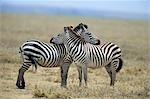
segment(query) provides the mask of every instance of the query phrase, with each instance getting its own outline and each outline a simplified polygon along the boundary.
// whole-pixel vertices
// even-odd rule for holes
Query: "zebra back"
[[[23,46],[20,47],[20,51],[23,57],[24,62],[28,62],[32,60],[32,63],[37,64],[44,67],[53,67],[59,65],[63,59],[67,54],[67,52],[65,46],[62,44],[49,44],[42,42],[38,40],[30,40],[28,41],[21,45]],[[33,61],[34,59],[34,63]]]

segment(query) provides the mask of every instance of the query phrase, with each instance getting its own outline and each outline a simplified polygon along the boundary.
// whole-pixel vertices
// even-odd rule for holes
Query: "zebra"
[[[55,43],[56,44],[63,44],[65,45],[69,55],[71,56],[74,62],[77,67],[77,68],[79,75],[79,86],[83,85],[82,84],[82,78],[84,77],[85,86],[87,86],[87,68],[90,67],[92,68],[105,67],[107,72],[108,72],[110,79],[110,86],[114,86],[116,78],[116,73],[120,71],[122,67],[123,63],[123,61],[121,55],[121,49],[115,44],[110,42],[102,45],[93,45],[89,43],[86,43],[89,41],[86,41],[79,35],[74,31],[73,31],[71,27],[64,27],[64,33],[58,34],[58,35],[51,38],[51,42]],[[66,71],[66,67],[61,67],[62,71]],[[65,74],[60,74],[62,75],[66,75],[67,72],[61,72]],[[64,80],[63,82],[65,82]]]
[[[25,42],[20,46],[20,53],[22,57],[23,62],[19,70],[18,76],[17,80],[16,85],[18,88],[23,89],[25,88],[25,84],[24,75],[25,71],[28,70],[31,65],[34,65],[35,67],[35,69],[37,69],[37,65],[44,67],[49,67],[47,68],[62,66],[60,65],[64,65],[68,68],[72,62],[71,56],[70,58],[68,54],[67,56],[67,52],[65,47],[64,44],[50,44],[37,40],[29,40]],[[78,32],[78,34],[82,33],[83,35],[85,31],[86,33],[88,29],[87,25],[80,23],[79,25],[74,28],[74,31]],[[91,35],[91,39],[95,39],[90,42],[91,43],[96,45],[100,43],[100,41],[92,36]],[[86,28],[81,28],[81,27],[85,27]],[[68,69],[67,70],[66,72],[68,72]],[[83,38],[84,40],[84,37]]]

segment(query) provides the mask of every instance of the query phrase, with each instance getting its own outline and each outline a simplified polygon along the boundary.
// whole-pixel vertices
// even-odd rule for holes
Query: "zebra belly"
[[[90,58],[86,61],[88,68],[98,68],[103,67],[110,63],[109,61],[101,60],[99,60],[94,57],[92,58]]]
[[[59,67],[60,65],[61,63],[62,65],[61,59],[57,57],[56,57],[50,61],[47,61],[45,64],[44,61],[38,61],[38,63],[40,66],[49,68],[54,67]]]
[[[88,61],[87,66],[88,68],[97,69],[95,68],[105,67],[102,65],[96,65],[95,63],[91,62],[89,63]]]

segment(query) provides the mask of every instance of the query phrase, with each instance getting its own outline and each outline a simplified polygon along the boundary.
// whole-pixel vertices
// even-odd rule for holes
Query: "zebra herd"
[[[20,48],[20,52],[23,60],[23,63],[19,70],[18,76],[16,84],[18,88],[23,89],[25,88],[25,84],[24,75],[25,71],[28,70],[31,65],[34,65],[37,70],[37,65],[44,67],[56,67],[60,66],[61,70],[61,84],[62,88],[67,86],[67,81],[68,71],[70,66],[73,62],[76,64],[79,75],[79,86],[83,85],[82,84],[82,78],[84,78],[85,84],[86,86],[87,84],[87,68],[92,67],[92,68],[105,67],[110,77],[111,81],[110,80],[110,85],[115,85],[116,73],[119,72],[122,67],[123,63],[121,56],[121,50],[116,44],[112,43],[110,43],[100,44],[100,40],[92,36],[92,35],[93,34],[88,31],[88,26],[85,24],[79,23],[81,24],[77,25],[74,29],[72,26],[66,27],[64,27],[64,32],[60,33],[56,36],[51,38],[50,43],[50,44],[37,40],[31,40],[24,42]]]

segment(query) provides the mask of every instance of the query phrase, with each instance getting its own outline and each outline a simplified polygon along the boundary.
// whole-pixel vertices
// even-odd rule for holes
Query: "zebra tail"
[[[119,59],[119,65],[117,69],[116,68],[116,72],[118,72],[122,69],[123,63],[123,61],[120,57]]]
[[[22,53],[23,52],[21,46],[19,49],[19,53]]]
[[[33,57],[29,56],[29,58],[31,61],[33,65],[34,63],[33,68],[35,68],[35,72],[37,71],[37,62],[36,61]],[[33,70],[34,72],[34,69],[32,69]]]

